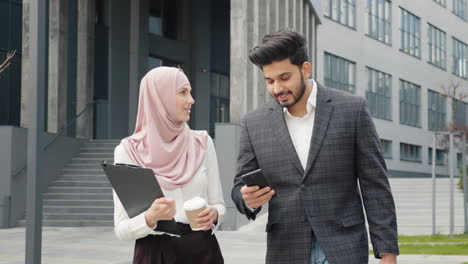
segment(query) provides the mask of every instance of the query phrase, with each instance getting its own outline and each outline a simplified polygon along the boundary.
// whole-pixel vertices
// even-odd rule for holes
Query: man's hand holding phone
[[[272,197],[275,193],[276,192],[269,187],[268,186],[261,189],[257,186],[250,186],[244,185],[240,190],[242,197],[246,204],[252,208],[253,209],[255,209],[262,206],[268,202]]]

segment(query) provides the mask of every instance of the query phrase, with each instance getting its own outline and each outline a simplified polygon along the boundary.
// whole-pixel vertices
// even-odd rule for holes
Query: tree
[[[5,60],[0,66],[0,77],[1,79],[1,74],[10,66],[12,58],[13,58],[16,53],[16,50],[15,50],[8,52]]]
[[[464,99],[468,98],[468,92],[464,89],[463,88],[458,80],[456,80],[452,77],[450,78],[449,79],[449,83],[447,86],[443,84],[441,86],[442,90],[443,91],[439,94],[444,97],[450,98],[452,102],[451,106],[452,110],[451,117],[449,125],[450,130],[455,130],[455,128],[457,124],[455,124],[455,117],[456,109],[459,103],[458,102],[462,103]]]
[[[450,119],[447,125],[442,128],[441,131],[449,131],[460,130],[465,131],[465,135],[468,140],[468,128],[465,123],[466,121],[463,122],[463,124],[457,124],[455,119],[455,115],[458,107],[463,107],[463,100],[468,98],[468,92],[462,87],[460,82],[452,77],[450,77],[448,85],[442,84],[440,85],[442,90],[438,95],[444,97],[451,99],[451,114]],[[437,142],[440,148],[447,150],[449,143],[448,136],[442,135],[437,135]],[[461,137],[456,134],[454,138],[455,142],[454,143],[455,147],[461,150]]]

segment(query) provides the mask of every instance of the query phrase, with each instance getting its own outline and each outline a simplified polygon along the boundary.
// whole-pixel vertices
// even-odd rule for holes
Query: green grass
[[[436,235],[434,236],[430,235],[408,236],[399,236],[399,242],[400,254],[405,254],[444,255],[468,255],[468,234],[458,234],[451,238],[447,235]],[[429,243],[436,243],[438,244],[432,245]],[[372,256],[373,252],[371,249],[370,253]],[[468,262],[466,262],[462,264],[468,264]],[[458,243],[456,244],[449,244],[450,243]],[[447,242],[448,244],[442,244]],[[410,244],[415,243],[417,244]]]
[[[447,235],[441,235],[439,234],[434,236],[430,235],[406,236],[401,235],[400,237],[399,235],[399,243],[428,243],[455,242],[464,242],[468,243],[468,234],[455,234],[453,238],[449,238],[449,236]]]
[[[468,243],[462,243],[464,244],[447,245],[449,244],[427,245],[399,245],[400,254],[423,255],[468,255]],[[372,250],[368,253],[371,255],[374,255]]]

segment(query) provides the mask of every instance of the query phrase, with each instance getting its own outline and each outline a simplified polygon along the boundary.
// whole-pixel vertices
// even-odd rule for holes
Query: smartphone
[[[267,186],[273,189],[270,183],[267,179],[263,174],[261,169],[258,169],[241,175],[241,179],[243,180],[244,184],[250,187],[251,186],[258,186],[261,188],[267,187]]]

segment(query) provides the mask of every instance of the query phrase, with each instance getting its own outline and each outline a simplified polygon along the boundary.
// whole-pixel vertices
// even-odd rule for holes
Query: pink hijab
[[[139,166],[152,169],[161,187],[165,189],[172,190],[185,184],[190,181],[202,163],[206,149],[208,137],[206,131],[194,131],[190,129],[187,123],[175,120],[176,106],[176,91],[189,83],[187,77],[180,69],[169,67],[158,67],[148,72],[141,80],[138,111],[135,132],[130,136],[123,139],[121,143],[132,161]]]

